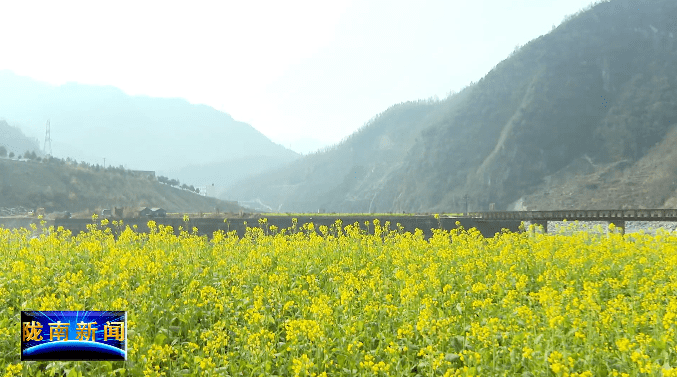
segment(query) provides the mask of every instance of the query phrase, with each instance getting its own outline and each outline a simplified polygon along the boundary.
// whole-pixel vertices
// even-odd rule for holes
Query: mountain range
[[[205,105],[196,105],[179,98],[155,98],[144,96],[131,96],[112,86],[97,86],[72,83],[56,86],[20,76],[3,69],[0,73],[0,119],[21,129],[30,136],[45,135],[45,125],[49,119],[53,154],[58,157],[69,158],[95,164],[119,166],[140,170],[152,170],[190,184],[223,186],[235,182],[242,172],[257,173],[268,167],[275,167],[298,158],[299,154],[273,142],[250,125],[235,120],[228,114]]]
[[[259,208],[293,212],[323,211],[332,212],[459,212],[467,208],[472,211],[490,210],[590,208],[667,207],[677,205],[677,156],[672,152],[677,146],[677,21],[677,1],[613,0],[599,3],[570,17],[554,30],[531,41],[500,62],[478,82],[441,101],[415,101],[392,106],[343,142],[327,151],[306,156],[274,170],[244,180],[228,188],[222,198],[248,203],[260,203]]]
[[[55,154],[93,161],[107,157],[110,165],[123,164],[133,169],[154,170],[193,185],[213,184],[223,189],[219,198],[238,202],[258,210],[288,212],[446,212],[500,210],[591,208],[595,209],[677,207],[677,131],[677,1],[610,0],[593,5],[571,17],[550,32],[527,43],[500,62],[479,81],[442,100],[417,100],[391,106],[337,145],[303,156],[274,143],[250,126],[208,106],[191,104],[184,100],[130,96],[115,88],[73,84],[52,86],[0,70],[0,117],[38,136],[49,118]]]

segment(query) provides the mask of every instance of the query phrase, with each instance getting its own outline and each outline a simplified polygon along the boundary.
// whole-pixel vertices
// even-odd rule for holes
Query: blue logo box
[[[112,361],[127,360],[127,320],[125,311],[21,311],[21,361],[38,360],[58,361],[63,360],[107,360]]]

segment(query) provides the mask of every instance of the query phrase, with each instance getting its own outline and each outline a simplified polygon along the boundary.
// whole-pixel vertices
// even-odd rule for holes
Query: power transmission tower
[[[46,155],[51,157],[52,153],[51,140],[50,125],[50,121],[48,120],[46,124],[46,131],[44,145],[43,150]]]

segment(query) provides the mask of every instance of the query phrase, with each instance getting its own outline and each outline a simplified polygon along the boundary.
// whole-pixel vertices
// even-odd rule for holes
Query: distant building
[[[155,207],[157,208],[151,208],[151,216],[154,217],[166,217],[166,210],[159,208]]]
[[[106,218],[110,218],[112,217],[112,213],[111,209],[103,209],[101,212],[101,217]]]
[[[150,208],[146,207],[138,207],[136,211],[139,217],[148,217],[152,216],[152,211]]]
[[[165,209],[157,207],[152,208],[146,207],[138,207],[136,211],[138,215],[138,217],[149,217],[153,218],[158,217],[166,217],[167,212]]]

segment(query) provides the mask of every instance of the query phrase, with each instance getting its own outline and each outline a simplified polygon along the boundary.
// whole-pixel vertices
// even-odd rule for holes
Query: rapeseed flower
[[[20,346],[12,335],[20,329],[15,317],[18,310],[128,310],[129,365],[113,363],[113,370],[125,368],[126,375],[179,375],[190,372],[215,375],[375,375],[407,375],[416,370],[422,375],[515,375],[528,371],[534,375],[676,375],[672,366],[677,365],[677,302],[674,293],[677,288],[677,238],[673,235],[597,235],[572,232],[568,235],[502,233],[489,240],[474,230],[437,231],[426,241],[421,232],[407,233],[370,221],[379,237],[363,233],[358,227],[337,222],[330,227],[303,226],[271,232],[264,220],[240,239],[233,233],[216,232],[210,241],[184,230],[177,236],[170,227],[150,222],[148,234],[120,224],[117,238],[97,225],[76,236],[60,229],[32,238],[32,231],[0,231],[0,352],[10,354]],[[18,364],[0,359],[0,369],[7,375],[33,375],[46,370],[45,363]],[[83,375],[111,375],[115,372],[96,365],[83,366]]]

